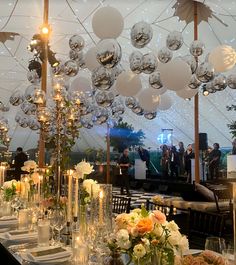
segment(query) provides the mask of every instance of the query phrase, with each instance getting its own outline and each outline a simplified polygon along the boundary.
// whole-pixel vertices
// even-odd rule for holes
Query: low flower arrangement
[[[8,181],[4,182],[3,186],[1,188],[3,195],[4,200],[9,201],[15,196],[20,189],[20,182],[15,180],[10,180],[12,181]]]
[[[90,202],[92,194],[92,188],[93,186],[93,191],[96,192],[96,190],[99,190],[99,184],[96,183],[98,182],[92,179],[87,179],[87,176],[93,172],[93,166],[89,163],[83,160],[75,166],[75,177],[78,178],[80,185],[79,193],[80,197],[80,201],[81,205],[85,205]]]
[[[176,265],[210,265],[208,264],[217,265],[227,265],[227,261],[221,256],[211,251],[207,250],[205,251],[203,251],[200,255],[196,256],[188,255],[182,258],[176,257],[175,264]]]
[[[157,210],[151,211],[147,211],[143,206],[142,209],[135,209],[129,213],[124,213],[117,216],[115,222],[115,232],[113,237],[109,240],[108,245],[112,251],[117,250],[129,255],[130,258],[129,265],[132,261],[136,264],[163,264],[174,265],[175,255],[176,252],[182,252],[188,249],[188,242],[187,237],[180,234],[178,225],[173,221],[168,222],[165,215],[161,212]]]
[[[44,208],[51,209],[57,208],[61,209],[65,209],[66,207],[67,199],[68,198],[64,196],[60,196],[60,199],[58,204],[56,196],[51,196],[47,198],[46,198],[41,202]]]

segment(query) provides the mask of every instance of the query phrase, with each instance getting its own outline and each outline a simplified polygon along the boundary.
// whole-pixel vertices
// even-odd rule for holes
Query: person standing
[[[162,148],[161,166],[162,168],[162,175],[164,178],[168,178],[169,176],[169,150],[167,145],[163,145]]]
[[[232,143],[232,155],[236,155],[236,138],[235,138]]]
[[[209,177],[211,180],[220,178],[219,177],[219,167],[220,163],[221,151],[218,149],[220,148],[219,143],[214,143],[213,148],[213,149],[209,154]]]
[[[146,167],[149,172],[150,158],[150,156],[149,151],[140,146],[138,149],[138,152],[141,160],[145,162],[146,162]]]
[[[187,177],[187,182],[190,183],[191,183],[191,158],[192,160],[195,156],[193,152],[192,146],[190,143],[187,147],[187,149],[184,154],[184,158],[185,170]]]
[[[179,142],[178,146],[179,145],[178,155],[179,153],[179,163],[180,161],[179,167],[180,175],[184,175],[185,170],[184,165],[184,155],[185,153],[184,144],[183,142]]]
[[[170,158],[170,166],[171,176],[172,180],[175,176],[175,178],[178,178],[179,174],[178,171],[179,173],[179,166],[180,162],[179,159],[179,155],[175,146],[173,146],[171,147]]]
[[[124,188],[126,188],[126,192],[129,197],[131,195],[129,189],[129,177],[128,170],[130,166],[129,153],[129,151],[127,147],[126,149],[124,149],[123,153],[120,157],[119,159],[119,163],[121,170],[121,182],[120,180],[121,188],[121,194],[124,194]]]
[[[24,166],[24,162],[28,160],[28,157],[27,156],[23,151],[22,147],[18,147],[16,151],[16,154],[14,159],[15,175],[16,180],[20,180],[21,175],[23,172],[21,168]]]

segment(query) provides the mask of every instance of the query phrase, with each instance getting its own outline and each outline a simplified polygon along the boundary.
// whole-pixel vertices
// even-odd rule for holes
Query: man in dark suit
[[[27,156],[23,151],[22,147],[18,147],[16,151],[16,155],[14,159],[15,161],[14,160],[15,174],[15,178],[16,180],[20,180],[21,174],[23,174],[23,171],[20,169],[24,166],[24,162],[28,160],[28,157]]]

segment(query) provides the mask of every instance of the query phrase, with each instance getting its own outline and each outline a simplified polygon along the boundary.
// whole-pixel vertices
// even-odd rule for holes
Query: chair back
[[[167,220],[171,220],[173,216],[173,206],[168,206],[156,203],[149,200],[147,200],[146,203],[146,209],[149,210],[158,210],[165,214],[167,218]]]
[[[115,195],[113,195],[112,200],[112,207],[113,213],[119,214],[122,213],[128,213],[130,212],[131,198],[124,197]]]

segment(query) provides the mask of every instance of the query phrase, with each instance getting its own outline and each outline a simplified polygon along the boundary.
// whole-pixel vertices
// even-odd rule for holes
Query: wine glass
[[[206,239],[205,246],[205,250],[209,250],[222,254],[223,250],[226,249],[226,244],[224,239],[219,237],[209,237],[207,238]]]
[[[57,218],[56,210],[52,209],[50,210],[49,210],[48,214],[48,218],[50,222],[50,227],[52,232],[51,245],[55,245],[55,232],[54,234],[55,228],[56,226],[58,221]]]
[[[58,243],[60,243],[61,235],[61,230],[65,227],[66,223],[66,216],[65,211],[61,209],[57,209],[55,215],[56,220],[57,220],[56,222],[55,229],[58,233],[58,240],[57,238]]]

